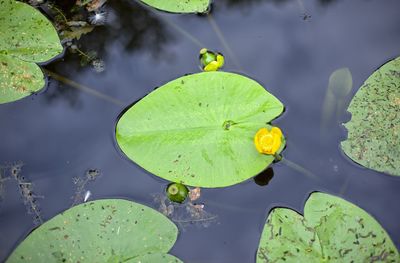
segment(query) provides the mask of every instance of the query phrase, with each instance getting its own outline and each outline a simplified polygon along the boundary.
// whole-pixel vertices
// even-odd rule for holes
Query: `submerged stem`
[[[215,32],[217,36],[224,48],[227,52],[229,57],[233,60],[232,61],[236,67],[240,70],[243,70],[237,58],[234,54],[228,43],[223,35],[223,34],[218,25],[211,15],[212,14],[208,14],[207,17],[208,20],[211,26]]]
[[[118,106],[123,106],[126,104],[121,101],[110,96],[100,92],[91,88],[78,83],[65,77],[46,69],[44,69],[45,73],[47,74],[58,81],[59,81],[72,87],[92,95],[110,102]]]
[[[68,23],[68,21],[66,17],[60,9],[54,4],[47,4],[47,6],[51,9],[55,10],[63,19],[65,23]]]
[[[184,29],[175,23],[170,19],[158,13],[151,8],[148,10],[152,12],[156,15],[161,19],[172,27],[177,31],[190,40],[196,45],[200,48],[203,48],[207,45],[204,45],[201,41]]]
[[[89,56],[78,48],[75,48],[76,51],[81,55],[85,57],[90,60],[91,59],[90,56]]]
[[[318,180],[319,178],[310,171],[306,169],[300,165],[285,158],[280,155],[279,154],[280,158],[279,162],[280,161],[287,166],[292,169],[299,172],[308,177],[313,179]]]

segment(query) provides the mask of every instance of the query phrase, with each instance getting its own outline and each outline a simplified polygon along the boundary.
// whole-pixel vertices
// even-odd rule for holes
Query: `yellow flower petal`
[[[282,132],[280,128],[276,127],[272,127],[271,132],[271,133],[276,135],[277,136],[283,137],[282,136]]]
[[[216,58],[219,68],[223,67],[224,63],[224,57],[222,55],[218,54]]]
[[[263,152],[261,146],[260,142],[260,138],[264,135],[268,133],[268,130],[265,128],[261,128],[256,134],[254,138],[254,143],[257,150],[258,151],[261,153]]]
[[[213,61],[211,62],[207,65],[204,67],[204,71],[208,72],[211,71],[217,71],[219,69],[217,61]]]

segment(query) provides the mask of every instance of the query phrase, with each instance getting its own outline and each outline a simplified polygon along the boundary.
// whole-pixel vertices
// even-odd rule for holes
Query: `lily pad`
[[[178,0],[139,0],[142,2],[154,8],[164,11],[175,13],[203,13],[207,11],[210,4],[210,0],[184,0],[186,1]]]
[[[340,198],[327,194],[315,192],[311,195],[305,204],[304,217],[291,209],[281,208],[276,208],[271,211],[265,224],[257,254],[257,262],[303,262],[307,263],[318,262],[400,262],[399,253],[389,236],[374,218],[357,206]]]
[[[167,254],[174,244],[177,238],[177,227],[168,219],[158,212],[145,206],[130,201],[118,199],[105,199],[86,203],[71,208],[48,221],[35,230],[22,242],[8,258],[7,262],[129,262],[182,262],[178,259]]]
[[[341,143],[342,150],[354,161],[368,168],[393,175],[400,176],[400,56],[382,66],[370,76],[356,94],[350,104],[348,110],[352,114],[352,118],[348,123],[344,124],[348,131],[348,138]]]
[[[50,21],[36,9],[24,3],[8,0],[4,0],[0,2],[0,103],[5,103],[17,100],[27,96],[42,89],[44,85],[44,77],[42,72],[36,63],[44,62],[61,53],[63,49],[61,45],[56,31]]]
[[[224,72],[205,72],[182,77],[172,81],[155,90],[127,110],[118,121],[116,128],[116,137],[118,144],[122,150],[129,158],[148,171],[167,180],[193,186],[204,187],[223,187],[239,183],[256,175],[266,168],[274,160],[274,156],[261,154],[256,150],[253,140],[256,133],[261,127],[271,127],[267,124],[283,112],[283,104],[252,79],[236,74]],[[284,139],[278,153],[283,149],[285,143]]]

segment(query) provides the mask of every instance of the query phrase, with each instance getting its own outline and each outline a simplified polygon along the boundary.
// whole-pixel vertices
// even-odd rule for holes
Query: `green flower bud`
[[[179,203],[183,203],[187,197],[189,192],[188,188],[184,185],[179,183],[172,183],[167,186],[166,193],[170,201]]]

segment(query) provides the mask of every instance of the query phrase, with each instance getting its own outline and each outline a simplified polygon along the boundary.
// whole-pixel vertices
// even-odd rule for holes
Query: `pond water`
[[[108,16],[106,25],[100,26],[80,40],[80,50],[96,50],[107,68],[99,74],[90,67],[80,67],[78,55],[67,53],[63,58],[46,65],[47,69],[108,96],[99,96],[51,79],[46,90],[38,94],[16,102],[0,105],[1,134],[0,139],[0,166],[23,162],[21,175],[34,184],[34,191],[43,198],[37,198],[43,220],[47,220],[71,206],[77,189],[72,178],[83,177],[88,169],[99,169],[101,176],[85,186],[92,194],[89,199],[110,198],[125,198],[158,209],[154,196],[163,192],[168,182],[151,175],[124,157],[116,145],[114,131],[117,118],[124,108],[146,95],[156,87],[185,74],[199,72],[198,52],[202,46],[224,53],[226,61],[224,70],[246,75],[256,80],[285,104],[287,111],[273,123],[282,128],[287,140],[287,146],[282,155],[293,164],[281,162],[272,165],[274,175],[268,185],[260,186],[251,179],[235,186],[217,189],[203,189],[200,202],[205,204],[204,210],[218,218],[206,226],[194,224],[181,229],[179,237],[171,252],[185,262],[254,262],[261,232],[269,210],[277,206],[289,207],[301,212],[308,195],[314,191],[322,191],[343,197],[367,211],[386,229],[396,246],[400,249],[400,190],[400,178],[366,169],[352,162],[340,149],[339,143],[346,138],[346,130],[339,124],[350,119],[346,114],[331,122],[329,128],[320,134],[322,108],[330,74],[338,68],[348,67],[352,74],[354,86],[351,97],[374,70],[400,54],[400,2],[396,0],[367,1],[313,0],[309,1],[215,0],[210,19],[205,16],[168,14],[154,11],[135,2],[120,0],[107,3]],[[14,247],[34,228],[33,217],[27,213],[17,185],[12,179],[4,183],[4,191],[0,205],[0,261],[5,260]]]

